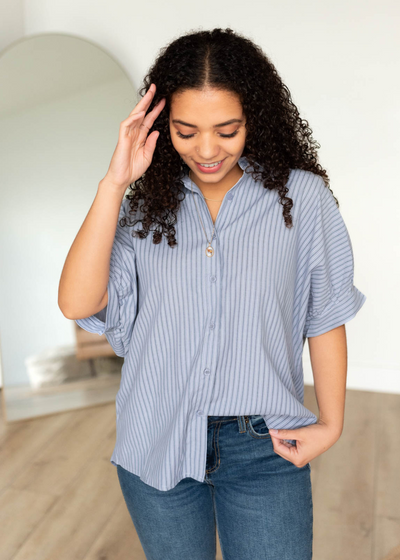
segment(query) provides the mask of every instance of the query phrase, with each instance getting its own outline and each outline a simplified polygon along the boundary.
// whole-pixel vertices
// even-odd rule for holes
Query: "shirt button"
[[[210,327],[211,330],[215,328],[215,324],[213,322],[212,324],[211,322]]]
[[[216,280],[216,276],[214,275],[210,277],[211,282],[215,282]]]
[[[233,198],[233,195],[230,193],[227,194],[227,199],[230,200],[234,199]]]
[[[204,374],[207,375],[211,374],[210,373],[210,369],[208,368],[207,368],[204,370]]]
[[[203,411],[202,410],[198,410],[197,413],[198,416],[202,416],[203,415]]]

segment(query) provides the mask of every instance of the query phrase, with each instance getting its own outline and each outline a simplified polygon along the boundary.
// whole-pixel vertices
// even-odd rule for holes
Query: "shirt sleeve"
[[[108,305],[102,310],[86,318],[74,320],[77,324],[85,330],[100,335],[104,334],[117,356],[123,357],[127,355],[137,312],[137,297],[138,293],[136,269],[136,257],[132,241],[132,232],[129,226],[120,227],[119,222],[124,215],[128,215],[129,207],[129,199],[124,199],[120,208],[116,232],[110,258],[110,268],[108,284]]]
[[[353,284],[354,274],[354,258],[352,246],[348,231],[339,209],[331,192],[322,180],[318,183],[317,206],[313,219],[312,237],[308,262],[308,267],[310,286],[307,312],[303,336],[305,338],[318,336],[346,323],[354,318],[365,302],[367,297]]]

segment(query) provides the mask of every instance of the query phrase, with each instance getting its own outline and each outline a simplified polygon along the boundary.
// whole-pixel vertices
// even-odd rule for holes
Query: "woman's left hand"
[[[300,468],[304,466],[316,457],[323,453],[333,445],[340,437],[341,433],[338,429],[319,420],[318,422],[310,425],[295,429],[289,429],[269,430],[275,452],[282,457]],[[289,442],[284,442],[283,440],[296,440],[296,445],[293,445]]]

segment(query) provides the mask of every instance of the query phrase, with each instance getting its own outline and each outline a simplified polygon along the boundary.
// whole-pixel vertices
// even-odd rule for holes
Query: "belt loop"
[[[239,433],[244,433],[247,431],[246,416],[238,416],[237,419],[238,421]]]

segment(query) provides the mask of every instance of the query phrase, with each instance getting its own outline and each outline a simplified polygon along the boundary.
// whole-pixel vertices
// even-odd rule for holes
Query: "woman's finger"
[[[144,116],[145,112],[146,111],[140,111],[142,112],[138,113],[132,115],[120,123],[120,135],[124,136],[128,135],[132,128],[139,128]]]
[[[128,118],[133,114],[134,114],[143,110],[146,111],[150,105],[155,93],[156,89],[156,88],[155,84],[151,84],[150,87],[146,93],[135,107],[131,112]]]
[[[153,110],[144,117],[145,113],[146,112],[142,111],[136,115],[131,115],[131,118],[126,119],[125,130],[125,135],[133,128],[137,128],[140,134],[138,139],[139,143],[143,145],[150,130],[155,120],[163,108],[165,104],[165,100],[161,99],[157,104]],[[139,118],[135,117],[139,114]]]
[[[121,122],[121,126],[129,126],[129,124],[134,122],[136,121],[140,121],[140,118],[144,118],[145,112],[144,110],[140,111],[141,112],[131,114],[130,116]]]
[[[155,149],[157,140],[159,136],[159,132],[157,131],[153,131],[147,138],[145,145],[143,149],[143,156],[146,161],[150,163],[152,159]]]
[[[156,119],[159,115],[165,106],[166,101],[165,98],[162,98],[153,109],[151,112],[146,115],[144,119],[142,124],[150,129],[153,125]]]

